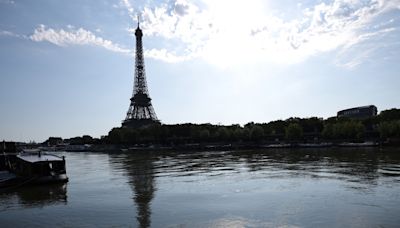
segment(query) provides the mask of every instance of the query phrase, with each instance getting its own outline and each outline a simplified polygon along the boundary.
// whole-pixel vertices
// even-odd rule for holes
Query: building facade
[[[364,106],[356,107],[339,111],[337,114],[337,117],[340,118],[347,118],[362,119],[372,117],[377,115],[377,107],[373,105],[368,105],[370,106]]]

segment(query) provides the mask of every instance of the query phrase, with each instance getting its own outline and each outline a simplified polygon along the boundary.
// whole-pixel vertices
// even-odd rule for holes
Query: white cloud
[[[0,30],[0,38],[1,36],[8,37],[12,37],[22,39],[29,39],[26,35],[18,34],[14,32],[6,30]]]
[[[183,0],[176,0],[153,7],[144,6],[142,13],[143,18],[142,27],[145,35],[169,41],[174,41],[178,40],[180,44],[171,48],[153,49],[147,52],[148,56],[164,60],[169,60],[164,56],[174,56],[173,60],[182,61],[196,57],[201,57],[212,63],[223,66],[229,66],[244,62],[269,62],[287,64],[300,62],[316,54],[336,50],[345,51],[351,46],[371,39],[381,34],[363,30],[376,18],[386,12],[399,9],[400,0],[334,0],[327,3],[321,3],[305,9],[300,13],[301,17],[289,19],[284,19],[267,5],[266,1],[259,0],[250,0],[245,4],[234,1],[222,0],[218,1],[210,0],[196,1],[196,4],[191,1]],[[364,36],[369,36],[367,40]]]
[[[106,49],[110,51],[128,54],[132,54],[132,55],[136,52],[133,50],[122,48],[117,44],[115,44],[111,41],[98,37],[91,32],[82,28],[76,29],[71,25],[67,25],[68,31],[62,29],[56,30],[47,27],[41,24],[28,39],[38,42],[46,41],[55,44],[55,45],[64,47],[70,45],[91,45],[101,47]],[[178,56],[170,52],[165,49],[154,49],[144,50],[144,56],[150,58],[172,63],[184,61],[190,58],[189,56]],[[20,35],[7,31],[0,31],[0,35],[8,36],[12,36],[19,37]]]
[[[121,4],[126,8],[128,12],[130,17],[133,19],[135,19],[134,10],[134,9],[129,1],[130,0],[121,0]]]
[[[383,48],[387,45],[385,42],[379,43],[375,43],[371,44],[367,42],[370,39],[376,38],[381,39],[386,35],[396,30],[395,28],[386,28],[377,31],[363,34],[355,38],[350,42],[344,45],[342,49],[338,52],[338,56],[336,62],[337,65],[350,69],[354,69],[355,68],[371,57],[373,53],[381,48]],[[355,51],[359,49],[361,51]]]
[[[150,47],[143,52],[146,57],[172,63],[184,61],[196,58],[202,58],[211,63],[224,67],[233,66],[239,63],[266,63],[291,64],[303,61],[310,57],[326,52],[337,51],[337,57],[336,64],[350,68],[356,67],[374,53],[373,45],[364,45],[362,51],[359,44],[372,41],[394,31],[392,24],[396,23],[399,18],[391,18],[386,22],[372,23],[378,16],[393,10],[398,10],[399,0],[334,0],[328,3],[320,3],[302,10],[297,17],[289,18],[283,18],[279,12],[272,8],[263,0],[249,0],[245,5],[239,2],[226,0],[199,0],[194,2],[187,0],[173,0],[153,6],[145,6],[140,10],[141,18],[141,26],[145,35],[153,38],[154,42],[161,42],[169,45],[159,48]],[[81,28],[77,29],[69,25],[66,30],[62,29],[57,30],[40,25],[29,38],[35,41],[47,41],[59,46],[76,45],[92,45],[102,47],[111,51],[131,54],[135,52],[110,41],[97,36],[90,31]],[[118,7],[125,8],[132,20],[136,21],[135,14],[139,15],[139,7],[134,8],[129,0],[120,0]],[[128,29],[132,34],[135,29]]]
[[[134,10],[132,6],[129,1],[130,0],[122,0],[122,2],[129,12],[129,13],[133,13]]]
[[[154,49],[144,50],[144,56],[150,58],[163,61],[165,62],[174,63],[181,62],[186,60],[191,59],[191,56],[179,56],[170,52],[169,52],[165,49],[156,49],[152,48]]]
[[[1,30],[0,32],[0,36],[9,36],[14,37],[18,37],[21,36],[10,31],[5,30]]]
[[[86,30],[82,28],[76,29],[72,26],[68,26],[68,30],[61,29],[57,30],[51,28],[47,28],[43,25],[41,25],[35,29],[33,34],[29,38],[33,41],[39,42],[46,41],[54,44],[58,46],[79,45],[91,45],[101,47],[114,52],[124,53],[128,54],[132,52],[131,50],[123,48],[109,40],[98,37],[90,31]]]

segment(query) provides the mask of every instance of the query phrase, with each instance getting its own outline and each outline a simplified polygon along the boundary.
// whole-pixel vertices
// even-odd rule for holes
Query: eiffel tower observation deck
[[[133,128],[138,128],[160,123],[157,118],[156,114],[152,105],[147,86],[144,61],[143,52],[142,38],[143,34],[140,28],[139,23],[139,17],[138,19],[138,24],[135,32],[136,40],[135,72],[134,81],[133,95],[130,99],[130,105],[125,119],[122,123],[122,127]]]

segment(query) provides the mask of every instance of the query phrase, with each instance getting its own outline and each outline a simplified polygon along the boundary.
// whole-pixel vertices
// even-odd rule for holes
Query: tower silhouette
[[[139,23],[139,17],[137,27],[135,31],[136,41],[135,71],[134,83],[133,94],[130,100],[130,105],[125,119],[122,123],[122,127],[136,128],[145,126],[157,123],[159,123],[153,107],[151,103],[147,86],[144,61],[143,52],[142,38],[143,34],[140,28]]]

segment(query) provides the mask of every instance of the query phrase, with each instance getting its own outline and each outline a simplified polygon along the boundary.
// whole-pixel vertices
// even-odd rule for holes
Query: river
[[[67,172],[70,180],[67,184],[25,187],[10,192],[0,193],[0,227],[7,227],[400,227],[400,148],[374,148],[354,149],[330,148],[328,149],[275,149],[250,151],[199,152],[94,153],[70,152],[58,153],[66,156]]]

